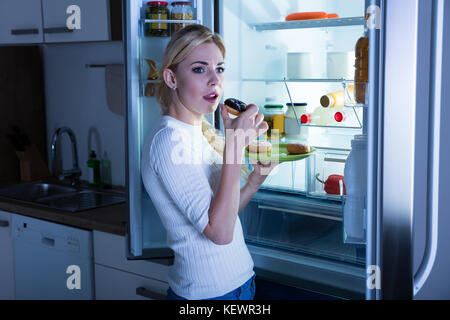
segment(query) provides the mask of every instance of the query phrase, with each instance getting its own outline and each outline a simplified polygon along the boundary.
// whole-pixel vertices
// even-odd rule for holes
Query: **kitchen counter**
[[[127,228],[127,203],[123,203],[109,206],[72,213],[72,212],[65,211],[29,204],[22,203],[12,200],[2,198],[0,201],[0,210],[40,219],[88,230],[97,230],[113,234],[125,236]]]

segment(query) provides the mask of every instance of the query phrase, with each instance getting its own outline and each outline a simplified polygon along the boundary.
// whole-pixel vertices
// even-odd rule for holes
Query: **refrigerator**
[[[450,4],[444,0],[330,0],[309,1],[288,0],[192,0],[193,18],[182,23],[200,23],[221,34],[227,46],[225,99],[231,97],[255,104],[270,118],[270,105],[278,105],[283,115],[284,134],[276,137],[281,144],[301,140],[317,150],[307,159],[283,163],[271,174],[246,208],[239,214],[246,242],[254,261],[256,275],[278,283],[341,298],[358,299],[450,299],[450,281],[446,274],[450,268],[449,238],[450,216],[445,201],[450,195],[444,181],[449,177],[450,149],[445,138],[450,132],[450,111],[445,106],[449,92]],[[158,84],[154,70],[160,66],[164,49],[171,38],[150,36],[147,29],[153,24],[169,30],[174,22],[167,19],[151,20],[146,16],[147,2],[140,0],[123,2],[125,27],[124,35],[127,84],[127,178],[129,218],[128,223],[128,259],[172,259],[173,254],[166,241],[166,232],[142,182],[140,167],[142,145],[160,117],[160,109],[152,92]],[[325,123],[300,123],[301,114],[316,116],[322,96],[339,91],[344,100]],[[368,40],[368,82],[363,88],[364,99],[356,98],[357,87],[361,90],[361,81],[355,77],[357,42],[364,35]],[[296,12],[322,12],[339,15],[314,20],[286,21],[288,15]],[[223,130],[220,116],[218,112],[205,117],[218,129]],[[330,189],[326,185],[334,174],[341,180]],[[343,115],[337,123],[337,110]]]

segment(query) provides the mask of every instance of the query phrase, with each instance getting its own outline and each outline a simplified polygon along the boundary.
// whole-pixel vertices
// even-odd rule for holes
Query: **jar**
[[[298,126],[302,115],[307,114],[307,103],[293,103],[293,107],[291,103],[287,103],[286,105],[288,109],[285,115],[285,119],[284,124],[286,137],[290,137],[290,138],[298,140],[307,141],[309,133],[309,128],[302,126]],[[298,123],[297,119],[298,118]]]
[[[286,110],[283,105],[273,104],[266,104],[264,107],[264,119],[268,124],[269,128],[267,132],[267,136],[270,137],[276,135],[282,135],[284,132],[284,115]]]
[[[178,1],[172,3],[171,19],[174,20],[192,20],[194,19],[194,15],[192,5],[190,1]],[[173,33],[183,28],[190,23],[172,23],[171,31]]]
[[[167,9],[168,2],[160,1],[151,1],[146,3],[148,6],[146,10],[146,19],[153,20],[166,20],[170,19],[170,12],[168,8]],[[147,27],[146,32],[148,36],[161,37],[165,37],[169,36],[169,32],[168,23],[151,23],[146,25]]]

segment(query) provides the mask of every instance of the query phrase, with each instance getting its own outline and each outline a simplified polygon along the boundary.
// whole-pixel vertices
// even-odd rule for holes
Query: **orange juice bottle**
[[[322,96],[320,100],[320,104],[325,108],[339,108],[344,106],[345,98],[345,94],[344,90],[338,90],[340,91],[333,92],[326,95]],[[348,89],[353,96],[354,86],[352,85],[348,85]]]

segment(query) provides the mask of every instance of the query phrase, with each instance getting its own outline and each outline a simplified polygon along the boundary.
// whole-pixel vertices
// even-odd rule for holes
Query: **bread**
[[[231,114],[236,115],[234,116],[239,116],[242,112],[246,111],[246,109],[247,105],[243,102],[237,99],[233,98],[226,99],[224,103],[227,108],[227,111]]]
[[[292,143],[288,143],[287,145],[287,149],[288,153],[294,155],[305,154],[310,153],[310,147],[307,145],[302,144],[298,142],[294,142]]]
[[[263,140],[256,140],[252,142],[251,142],[248,147],[250,153],[268,153],[270,150],[271,152],[272,145],[269,141]]]

